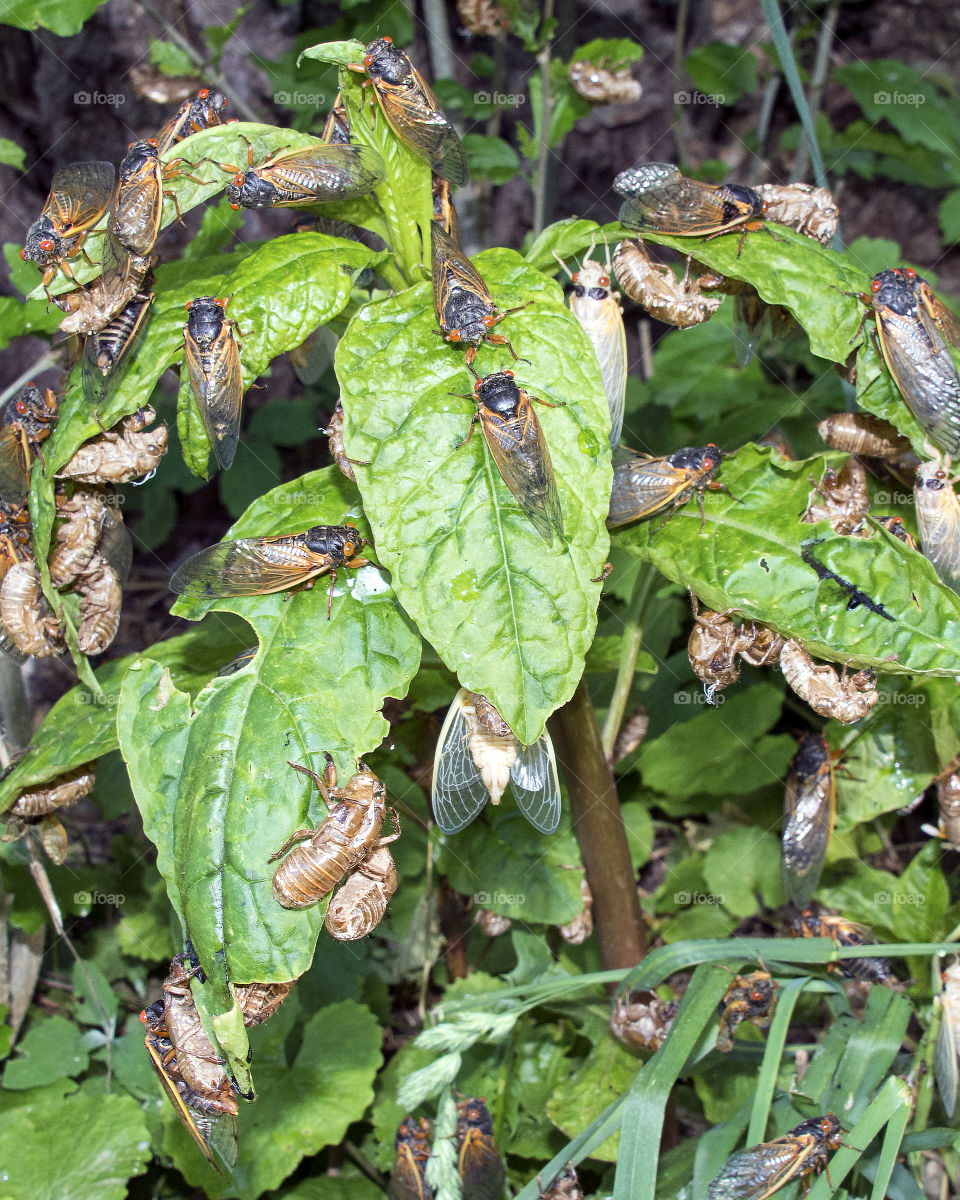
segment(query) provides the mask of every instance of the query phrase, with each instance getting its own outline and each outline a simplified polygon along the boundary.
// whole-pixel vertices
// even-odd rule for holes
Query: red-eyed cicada
[[[184,101],[176,112],[161,128],[156,137],[158,151],[161,156],[176,143],[197,132],[225,123],[221,115],[228,104],[228,99],[215,90],[204,87],[199,90],[195,96]]]
[[[66,260],[80,252],[85,237],[105,213],[114,196],[116,173],[113,164],[105,161],[69,163],[55,172],[51,189],[40,216],[29,228],[20,256],[23,261],[34,261],[43,272],[42,283],[46,288],[60,267],[70,279],[74,276]]]
[[[842,1127],[834,1114],[829,1113],[823,1116],[804,1121],[786,1134],[770,1142],[760,1144],[731,1157],[709,1186],[707,1200],[765,1200],[790,1181],[823,1171],[827,1165],[829,1153],[842,1145]]]
[[[793,936],[831,938],[838,946],[857,947],[873,944],[873,939],[868,928],[841,916],[823,911],[816,912],[806,909],[792,923],[790,929]],[[849,978],[889,985],[898,983],[897,979],[886,960],[878,957],[857,957],[838,960],[828,965],[828,970]]]
[[[89,334],[85,340],[82,370],[82,384],[84,397],[92,407],[97,408],[119,381],[128,362],[147,325],[154,300],[152,275],[148,275],[141,288],[123,309],[100,329]]]
[[[933,565],[940,579],[955,590],[960,589],[960,505],[949,474],[938,461],[922,463],[917,470],[914,489],[917,524],[923,554]]]
[[[50,389],[40,390],[35,383],[28,383],[0,408],[0,496],[8,503],[19,504],[26,499],[31,468],[41,442],[50,436],[56,422],[59,403],[59,397]]]
[[[653,458],[622,447],[614,454],[614,473],[607,527],[615,528],[635,520],[648,518],[667,509],[681,506],[696,492],[703,525],[706,519],[703,508],[703,491],[708,490],[725,490],[723,485],[714,479],[721,463],[721,453],[714,444],[699,447],[686,447],[664,457]]]
[[[319,142],[299,148],[283,148],[273,152],[260,165],[254,166],[253,147],[248,143],[246,172],[236,165],[224,163],[215,164],[235,176],[226,189],[226,199],[232,209],[258,209],[301,206],[336,200],[354,199],[371,192],[382,178],[384,167],[379,155],[370,147],[352,144]]]
[[[222,469],[228,469],[234,458],[239,440],[241,402],[244,390],[240,354],[240,345],[234,332],[238,323],[224,316],[228,300],[205,296],[187,303],[188,320],[184,328],[185,359],[192,389],[217,461]]]
[[[500,1200],[506,1177],[505,1167],[494,1137],[492,1118],[483,1101],[475,1097],[457,1103],[457,1159],[462,1188],[463,1200]]]
[[[398,1128],[395,1139],[395,1159],[387,1189],[388,1200],[433,1200],[434,1192],[425,1175],[426,1165],[431,1153],[430,1124],[422,1117],[416,1124],[412,1116],[406,1115]]]
[[[483,342],[506,346],[515,360],[517,356],[507,337],[490,331],[509,314],[521,310],[526,304],[502,311],[497,308],[484,281],[457,241],[445,231],[440,222],[434,220],[431,224],[433,301],[440,331],[445,340],[457,345],[467,345],[466,362],[470,367],[476,357],[479,344]]]
[[[836,800],[836,789],[830,749],[821,735],[809,733],[801,736],[799,747],[791,762],[785,790],[781,859],[784,887],[794,904],[801,908],[808,904],[819,880],[834,823]]]
[[[722,1054],[733,1050],[735,1033],[740,1024],[746,1021],[762,1029],[768,1028],[775,1012],[777,999],[777,985],[767,971],[756,971],[746,976],[737,975],[719,1004],[720,1024],[716,1047]]]

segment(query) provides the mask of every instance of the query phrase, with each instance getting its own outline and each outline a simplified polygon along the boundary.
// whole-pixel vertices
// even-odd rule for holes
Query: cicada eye
[[[871,282],[871,292],[876,293],[880,291],[881,285],[879,281],[875,279]]]
[[[571,277],[571,282],[575,284],[579,281],[580,273],[576,271]]]
[[[244,183],[245,177],[243,173],[239,173],[234,176],[233,183],[237,186],[242,187]]]
[[[610,283],[609,276],[603,275],[599,277],[598,284],[603,287],[608,287]]]
[[[155,148],[158,146],[158,142],[156,138],[148,138],[147,143],[151,146]]]
[[[383,37],[383,41],[387,43],[392,45],[393,41],[392,37],[388,36]]]
[[[54,248],[54,242],[49,239],[43,239],[39,244],[41,248],[46,251],[52,251]]]
[[[25,401],[19,399],[16,403],[15,408],[17,413],[23,415],[28,411],[28,407]]]
[[[758,990],[755,990],[750,993],[750,1000],[756,1003],[762,1002],[765,998],[764,993]]]
[[[26,261],[26,250],[25,248],[20,250],[20,257],[22,261]]]
[[[488,329],[493,327],[496,323],[496,317],[492,315],[487,315],[482,320],[482,324]]]
[[[502,372],[507,378],[514,379],[514,374],[511,370],[507,370]]]
[[[373,56],[368,54],[364,56],[363,62],[364,68],[369,68],[372,64],[373,60]]]
[[[140,1011],[138,1018],[141,1023],[146,1024],[148,1020],[148,1015],[146,1009]]]
[[[186,310],[190,310],[194,302],[192,300],[191,302],[187,302],[185,305]]]
[[[461,334],[458,328],[450,331],[448,338],[451,342],[458,343],[461,339]]]
[[[346,541],[343,546],[344,554],[349,557],[352,557],[356,551],[356,545],[351,541]]]
[[[823,1119],[820,1123],[821,1130],[826,1133],[832,1132],[833,1127],[833,1123],[827,1119]]]
[[[209,89],[203,88],[198,91],[198,98],[204,100],[208,98],[210,94]]]
[[[911,268],[906,268],[904,272],[907,279],[912,280],[916,278],[916,272]]]

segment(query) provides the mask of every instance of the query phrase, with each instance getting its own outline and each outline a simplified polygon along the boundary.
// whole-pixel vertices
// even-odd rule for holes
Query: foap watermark
[[[101,106],[120,107],[127,101],[124,93],[111,93],[80,91],[74,93],[73,103],[78,106]]]
[[[918,707],[924,705],[927,701],[926,695],[919,692],[898,692],[889,693],[885,692],[878,692],[878,703],[908,707]]]
[[[921,93],[912,93],[880,91],[873,94],[873,102],[877,105],[897,105],[918,107],[926,103],[926,96]]]
[[[681,91],[674,93],[673,99],[674,105],[710,106],[721,107],[726,105],[726,98],[724,94],[708,94],[697,91],[691,92]]]
[[[694,892],[682,890],[674,893],[673,898],[675,903],[680,906],[697,905],[710,905],[716,906],[724,904],[724,896],[721,894]]]
[[[82,705],[94,707],[108,708],[117,707],[119,704],[119,692],[97,694],[82,688],[78,693],[77,698],[77,702]]]
[[[100,905],[117,908],[122,907],[125,903],[125,895],[121,893],[109,893],[79,891],[74,893],[74,904],[87,909]]]
[[[882,905],[889,904],[897,906],[918,907],[925,905],[927,899],[924,895],[916,893],[892,893],[885,891],[879,891],[874,894],[873,900],[875,904]]]
[[[912,493],[899,492],[891,493],[884,491],[876,492],[874,498],[876,503],[888,505],[914,505],[914,497]]]
[[[314,108],[319,109],[327,104],[327,97],[321,93],[309,93],[297,91],[290,92],[281,91],[274,93],[273,98],[274,103],[283,106],[294,108]]]
[[[673,694],[673,703],[680,705],[699,705],[720,706],[725,703],[726,698],[723,693],[712,692],[708,695],[704,692],[698,692],[678,691]]]
[[[527,96],[522,93],[510,93],[478,91],[472,96],[475,104],[491,104],[496,107],[520,107],[526,102]]]
[[[492,892],[482,891],[474,894],[473,899],[476,905],[483,907],[487,907],[493,904],[500,906],[521,906],[525,904],[525,895],[520,893],[506,893],[498,891]]]

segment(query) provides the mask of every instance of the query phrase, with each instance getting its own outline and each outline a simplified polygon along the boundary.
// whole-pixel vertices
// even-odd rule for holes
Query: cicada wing
[[[819,881],[834,823],[836,793],[831,771],[824,777],[819,776],[799,783],[792,775],[788,783],[785,796],[781,862],[785,888],[794,904],[801,909],[806,908]]]
[[[796,1138],[785,1137],[768,1143],[762,1143],[732,1157],[711,1184],[708,1193],[708,1200],[766,1200],[799,1173],[815,1149],[814,1141],[810,1137],[805,1144]]]
[[[302,172],[310,187],[317,192],[316,200],[321,202],[356,198],[370,193],[383,177],[385,168],[379,153],[371,147],[353,144],[328,144],[324,143],[300,148],[277,157],[272,165],[280,174]]]
[[[644,175],[642,167],[637,170],[632,191],[620,209],[620,221],[625,227],[637,229],[650,228],[666,233],[703,234],[713,232],[730,222],[730,215],[726,208],[722,197],[714,187],[685,177],[674,167],[672,173],[666,171],[650,172],[648,180]],[[646,164],[651,167],[662,166],[666,164]]]
[[[463,1200],[500,1200],[505,1182],[505,1167],[493,1136],[475,1128],[470,1128],[466,1132],[459,1150],[458,1165],[462,1186]]]
[[[955,348],[960,349],[960,320],[937,296],[925,281],[917,280],[917,291],[920,302],[921,313],[934,323],[945,340]]]
[[[388,1200],[432,1200],[433,1190],[426,1180],[423,1167],[418,1161],[410,1145],[401,1142],[396,1149],[396,1159],[388,1182],[387,1193]]]
[[[0,427],[0,497],[8,503],[19,504],[25,501],[29,490],[30,470],[32,463],[32,456],[22,433],[15,424]]]
[[[690,483],[687,472],[679,469],[668,461],[668,457],[650,458],[622,446],[614,456],[614,472],[607,526],[613,528],[654,514],[669,506]]]
[[[770,328],[770,310],[755,291],[751,289],[734,294],[733,329],[735,356],[738,366],[745,368],[752,361]]]
[[[314,553],[287,537],[228,540],[200,551],[180,566],[171,578],[169,586],[172,591],[192,597],[203,598],[267,594],[291,588],[319,574],[330,567],[329,556]]]
[[[617,449],[621,436],[624,416],[627,373],[627,344],[624,324],[617,297],[611,294],[603,301],[591,301],[587,304],[571,304],[571,309],[589,338],[601,369],[601,376],[611,418],[610,449]]]
[[[49,196],[43,211],[54,219],[62,233],[79,233],[92,227],[101,218],[113,199],[116,179],[114,164],[104,161],[69,163],[55,172]]]
[[[561,812],[561,794],[554,748],[550,735],[546,730],[537,741],[529,746],[520,746],[510,772],[512,789],[519,808],[530,823],[542,833],[552,834],[558,826]]]
[[[455,287],[477,296],[484,303],[493,307],[493,301],[486,284],[456,239],[446,232],[438,221],[433,220],[431,224],[433,293],[435,310],[439,321],[443,323],[446,306],[450,297],[451,289]]]
[[[468,739],[469,731],[463,708],[470,694],[465,688],[457,693],[448,711],[441,730],[435,755],[431,797],[435,821],[443,832],[450,834],[460,831],[475,819],[489,799],[489,795],[470,750]]]
[[[161,181],[155,166],[151,164],[137,178],[126,181],[121,187],[117,208],[111,220],[111,230],[125,248],[135,255],[144,256],[151,254],[159,232],[162,214],[163,194]]]
[[[946,344],[936,327],[887,310],[877,312],[877,326],[884,357],[898,387],[917,419],[933,440],[952,456],[960,450],[960,377]]]
[[[948,1118],[952,1118],[956,1107],[960,1082],[960,1068],[958,1068],[958,1048],[955,1041],[954,1027],[951,1017],[948,998],[942,994],[939,999],[941,1007],[940,1022],[934,1049],[934,1072],[942,1103]]]
[[[385,115],[399,138],[429,159],[432,170],[445,179],[454,187],[462,186],[469,178],[465,151],[456,131],[443,113],[433,92],[416,68],[412,68],[412,77],[416,87],[400,88],[378,84],[376,91]]]
[[[555,532],[563,536],[563,517],[554,474],[546,441],[538,419],[528,399],[520,405],[516,418],[503,419],[482,409],[481,423],[486,441],[504,481],[542,538],[549,543],[553,541]]]
[[[223,331],[209,351],[201,352],[189,335],[185,343],[185,357],[191,383],[205,427],[219,465],[224,471],[231,466],[239,441],[240,419],[243,390],[242,372],[239,349],[229,327],[225,325]]]

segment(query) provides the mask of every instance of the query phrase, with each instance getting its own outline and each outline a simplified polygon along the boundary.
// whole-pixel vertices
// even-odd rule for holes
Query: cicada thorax
[[[664,457],[651,458],[622,446],[614,456],[614,472],[607,526],[614,528],[638,519],[648,518],[669,508],[681,506],[696,492],[702,512],[702,494],[705,489],[716,490],[723,486],[713,482],[722,460],[721,452],[714,444],[701,447],[686,447]]]
[[[362,64],[350,64],[350,69],[365,72],[368,76],[367,86],[371,86],[382,111],[398,138],[415,153],[429,162],[433,172],[443,177],[454,187],[462,186],[468,179],[466,155],[458,134],[442,111],[434,93],[404,52],[393,46],[391,37],[381,37],[368,44]]]
[[[175,144],[192,134],[223,123],[222,112],[228,105],[228,99],[215,90],[204,87],[195,96],[184,101],[176,112],[161,128],[156,136],[158,153],[162,155]]]
[[[824,1116],[804,1121],[786,1134],[770,1142],[761,1143],[730,1158],[709,1186],[706,1200],[764,1200],[791,1180],[800,1179],[826,1168],[830,1152],[842,1145],[842,1129],[836,1115],[829,1113]]]
[[[632,1048],[655,1051],[661,1047],[666,1039],[679,1006],[679,1001],[664,1001],[654,994],[650,994],[647,1000],[633,1000],[623,994],[616,998],[610,1019],[611,1032],[622,1042]]]
[[[492,1118],[483,1101],[477,1098],[469,1098],[457,1103],[457,1158],[462,1187],[463,1200],[497,1200],[501,1197],[506,1176],[505,1167],[494,1137]]]
[[[869,929],[844,917],[821,910],[817,912],[806,908],[791,924],[790,930],[794,936],[831,938],[838,946],[856,947],[874,944],[874,940]],[[828,970],[837,972],[845,977],[890,985],[899,981],[886,960],[878,957],[859,957],[838,960],[828,965]]]
[[[777,985],[767,971],[757,971],[745,976],[737,975],[719,1004],[720,1024],[716,1048],[724,1054],[733,1050],[735,1032],[740,1024],[746,1021],[762,1029],[767,1029],[775,1012],[777,997]]]
[[[865,469],[858,459],[850,457],[838,473],[827,465],[819,482],[814,484],[814,488],[808,499],[808,508],[800,519],[805,523],[814,523],[828,519],[834,532],[843,535],[852,535],[861,531],[869,506],[869,496]]]
[[[780,655],[780,666],[785,678],[792,689],[819,715],[846,723],[852,723],[864,717],[877,702],[879,697],[873,673],[869,667],[848,675],[845,666],[839,676],[831,664],[815,662],[798,639],[789,639],[784,645]]]
[[[39,571],[32,559],[14,563],[6,572],[0,584],[0,626],[18,650],[25,655],[40,657],[60,655],[67,651],[58,620],[50,610],[42,591]]]
[[[184,327],[185,357],[192,389],[220,468],[228,469],[234,458],[239,440],[240,414],[243,391],[243,382],[239,344],[234,332],[238,324],[225,316],[226,300],[203,296],[187,304],[188,320]]]
[[[325,820],[314,831],[297,831],[272,858],[281,857],[295,840],[308,836],[309,842],[294,849],[283,859],[274,876],[273,893],[278,902],[288,908],[306,907],[320,900],[379,843],[385,811],[385,787],[367,768],[361,768],[342,790],[331,786],[328,797],[336,801]],[[318,775],[315,780],[320,787],[321,781]],[[336,774],[334,770],[331,777],[335,783]]]
[[[271,1018],[289,994],[297,980],[275,983],[254,983],[232,986],[234,996],[242,1011],[244,1026],[248,1028],[256,1026]]]
[[[325,918],[325,929],[338,940],[355,940],[369,935],[376,927],[385,914],[388,903],[398,886],[397,868],[388,847],[380,846],[370,851],[351,872],[330,903]]]
[[[832,241],[839,224],[839,211],[832,195],[828,189],[803,183],[793,183],[784,185],[764,184],[758,185],[755,190],[764,202],[766,219],[790,227],[826,246]]]
[[[956,591],[960,582],[960,505],[949,474],[938,461],[922,463],[917,470],[914,488],[916,516],[921,547],[924,555],[932,564],[941,580]]]
[[[43,785],[38,785],[20,793],[13,804],[4,815],[27,819],[42,817],[62,809],[74,806],[91,791],[95,781],[96,761],[84,764],[56,777]]]
[[[433,1200],[433,1189],[426,1179],[425,1170],[431,1151],[431,1130],[429,1122],[422,1118],[415,1122],[412,1116],[406,1115],[398,1128],[395,1138],[395,1159],[387,1189],[388,1200]]]
[[[34,262],[43,272],[42,282],[45,287],[60,267],[71,278],[72,272],[66,260],[80,251],[83,240],[104,214],[113,199],[116,176],[114,165],[104,161],[70,163],[57,170],[41,215],[28,231],[20,257]]]
[[[73,480],[77,482],[120,484],[148,476],[155,470],[167,449],[168,433],[166,424],[155,425],[156,415],[152,407],[148,406],[125,418],[118,425],[81,446],[72,458],[56,474],[56,478]]]
[[[191,1090],[205,1098],[211,1110],[235,1114],[238,1110],[235,1093],[224,1067],[224,1062],[203,1029],[190,986],[190,981],[196,971],[185,967],[185,956],[176,956],[171,962],[169,972],[163,986],[164,1020],[166,1031],[175,1053],[173,1061],[180,1076]]]
[[[683,276],[679,281],[669,266],[654,261],[647,252],[642,242],[620,241],[614,254],[613,264],[617,279],[624,294],[644,308],[654,318],[679,328],[688,328],[705,322],[718,310],[723,301],[723,297],[702,294],[700,279],[691,277],[689,259]]]

